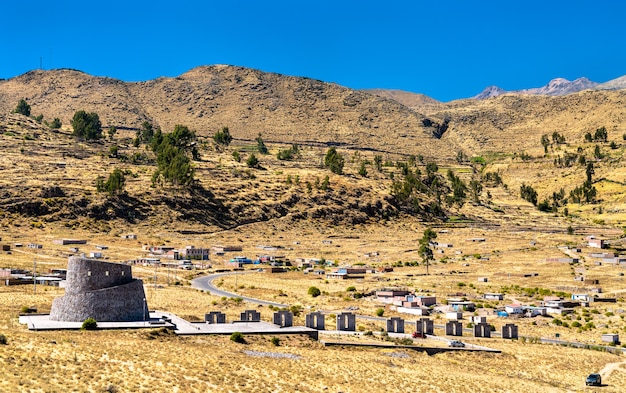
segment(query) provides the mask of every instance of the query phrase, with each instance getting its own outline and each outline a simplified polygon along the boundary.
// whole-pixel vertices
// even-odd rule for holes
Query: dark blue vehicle
[[[590,374],[586,379],[586,385],[589,386],[601,386],[602,384],[601,375],[596,373],[592,373],[594,374]]]

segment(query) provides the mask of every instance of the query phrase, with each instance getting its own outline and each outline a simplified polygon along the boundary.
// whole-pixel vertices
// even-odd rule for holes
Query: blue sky
[[[556,77],[573,79],[584,76],[598,82],[604,82],[626,74],[626,2],[601,0],[589,1],[507,1],[435,0],[392,1],[305,1],[211,1],[132,1],[47,1],[36,0],[28,2],[8,1],[0,10],[0,78],[10,78],[40,67],[40,58],[44,68],[74,68],[97,76],[107,76],[128,81],[141,81],[163,76],[177,76],[198,65],[230,64],[289,75],[310,77],[354,88],[390,88],[422,93],[442,101],[473,96],[489,85],[497,85],[508,90],[543,86]]]

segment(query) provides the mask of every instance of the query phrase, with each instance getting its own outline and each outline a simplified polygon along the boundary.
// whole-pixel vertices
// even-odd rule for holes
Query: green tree
[[[342,174],[345,161],[341,154],[338,153],[335,147],[330,147],[327,152],[325,156],[324,162],[324,166],[329,169],[334,173],[338,174]]]
[[[317,297],[321,295],[321,291],[317,287],[313,286],[308,289],[308,294],[313,297]]]
[[[72,120],[73,134],[74,136],[88,140],[96,140],[102,138],[102,126],[98,114],[94,113],[87,113],[83,110],[79,110],[74,115]]]
[[[18,103],[16,108],[13,113],[18,113],[23,115],[26,116],[30,116],[31,112],[31,108],[29,104],[27,103],[25,99],[21,99]]]
[[[529,185],[522,184],[520,187],[520,193],[521,197],[531,203],[535,206],[537,206],[537,192]]]
[[[468,161],[468,156],[462,151],[458,151],[457,154],[456,159],[457,163],[462,164]]]
[[[257,149],[260,154],[268,154],[269,152],[262,138],[262,134],[260,133],[259,133],[257,138],[255,139],[257,143]]]
[[[247,166],[251,168],[258,168],[259,166],[259,161],[257,157],[253,154],[251,154],[246,161]]]
[[[363,177],[367,177],[367,171],[366,167],[365,162],[361,162],[358,173],[359,173],[359,175]]]
[[[429,183],[433,181],[432,180],[435,176],[439,169],[437,164],[433,162],[429,162],[426,166],[426,172]]]
[[[119,147],[116,145],[111,145],[109,149],[109,156],[112,158],[118,158],[119,152]]]
[[[213,137],[214,141],[217,145],[226,146],[227,146],[231,143],[232,139],[232,137],[229,131],[229,127],[224,126],[221,130],[216,132]]]
[[[141,129],[137,131],[136,136],[140,143],[141,142],[150,144],[152,142],[152,138],[154,137],[155,132],[153,124],[145,120],[142,124]]]
[[[52,129],[60,129],[62,125],[62,124],[59,118],[54,118],[54,119],[51,123],[50,121],[49,127]]]
[[[381,317],[384,315],[384,310],[385,312],[384,308],[377,308],[375,312],[376,316]]]
[[[470,183],[470,188],[474,202],[477,204],[480,202],[479,198],[482,192],[482,185],[479,181],[475,180],[471,180]]]
[[[108,130],[108,135],[110,140],[114,140],[113,139],[117,132],[117,128],[114,126],[110,126]]]
[[[158,128],[153,137],[151,144],[153,150],[157,156],[157,161],[158,169],[153,176],[153,185],[160,177],[175,187],[188,187],[193,184],[195,172],[188,155],[198,155],[195,144],[196,138],[195,133],[184,126],[177,125],[173,133],[163,134]]]
[[[545,134],[541,136],[541,143],[544,148],[544,153],[548,153],[548,148],[550,144],[550,142],[549,138],[547,134]]]
[[[232,155],[235,161],[237,162],[241,162],[241,157],[239,151],[235,150],[236,151],[233,151]]]
[[[329,177],[330,176],[326,175],[320,185],[320,189],[326,191],[329,187],[330,184]]]
[[[599,145],[596,145],[594,149],[594,157],[597,159],[601,159],[603,158],[603,154],[602,153]]]
[[[460,208],[464,204],[466,195],[467,187],[463,181],[459,177],[455,175],[450,168],[447,173],[447,176],[451,183],[452,187],[453,193],[451,201],[458,204]]]
[[[426,266],[426,274],[429,275],[429,263],[434,260],[433,252],[431,247],[431,243],[437,236],[436,232],[434,232],[431,228],[427,228],[424,232],[422,237],[419,242],[420,246],[418,252],[423,262]]]
[[[382,172],[382,156],[380,155],[375,155],[374,157],[374,161],[375,167],[378,172]]]
[[[116,169],[110,173],[106,183],[100,175],[96,180],[96,188],[98,192],[107,192],[111,197],[123,191],[125,186],[126,179],[124,173],[120,169]]]
[[[587,182],[591,183],[592,181],[592,177],[595,172],[594,169],[593,162],[588,162],[586,168],[586,174]]]
[[[606,128],[603,126],[595,130],[594,137],[594,141],[607,142],[608,134]]]

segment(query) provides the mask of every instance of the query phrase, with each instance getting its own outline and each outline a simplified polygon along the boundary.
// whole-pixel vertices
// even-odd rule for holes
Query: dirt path
[[[619,367],[622,365],[626,365],[626,361],[621,361],[623,362],[610,363],[606,364],[604,368],[599,372],[603,379],[607,377],[614,371],[619,371],[626,372],[626,369]]]

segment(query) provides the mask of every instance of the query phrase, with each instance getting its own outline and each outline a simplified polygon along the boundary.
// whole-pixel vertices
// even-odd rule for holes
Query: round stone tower
[[[69,258],[67,272],[66,291],[64,296],[54,299],[49,319],[58,321],[81,322],[88,318],[93,318],[99,322],[143,321],[149,319],[149,313],[142,281],[132,278],[131,267],[126,265],[82,258],[73,256]]]

